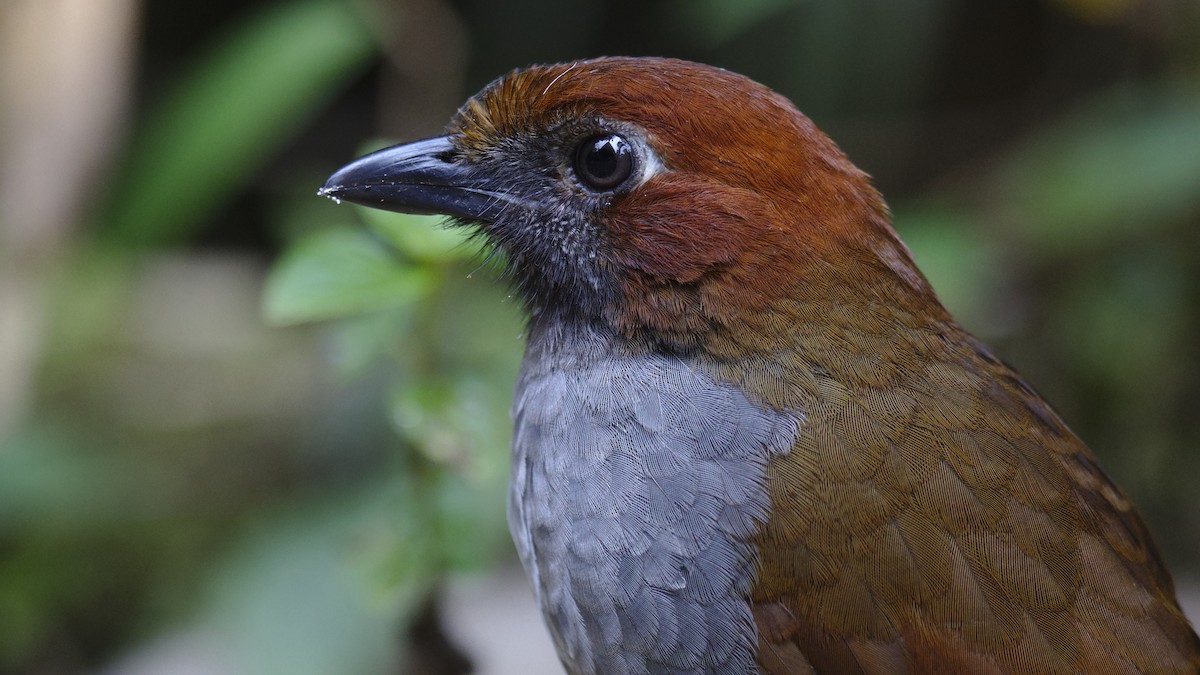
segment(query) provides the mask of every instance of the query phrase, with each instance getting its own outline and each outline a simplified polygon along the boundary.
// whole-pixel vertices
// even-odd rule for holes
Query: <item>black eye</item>
[[[621,136],[609,133],[596,136],[585,140],[575,151],[574,170],[577,176],[586,186],[599,191],[607,191],[617,187],[629,178],[633,170],[633,150],[629,142]]]

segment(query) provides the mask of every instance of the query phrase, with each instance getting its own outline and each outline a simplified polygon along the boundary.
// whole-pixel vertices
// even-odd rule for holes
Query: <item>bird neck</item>
[[[716,289],[664,287],[657,306],[677,309],[678,322],[673,324],[661,314],[647,313],[645,323],[619,323],[611,313],[606,316],[587,315],[554,305],[540,308],[530,314],[524,368],[527,375],[555,371],[579,371],[612,356],[659,355],[679,359],[720,382],[738,384],[755,402],[777,410],[807,410],[834,381],[849,386],[890,379],[933,349],[968,354],[970,338],[954,322],[928,290],[923,278],[908,278],[892,270],[885,258],[858,256],[835,266],[839,273],[797,277],[788,292],[777,293],[748,310],[717,312],[723,303]]]
[[[746,248],[739,257],[685,282],[640,274],[626,275],[619,299],[602,316],[630,343],[681,353],[703,352],[715,358],[740,358],[786,351],[810,341],[838,340],[840,332],[869,331],[878,335],[953,323],[891,226],[882,218],[863,227],[827,230],[821,239],[792,231],[771,232],[762,243]]]

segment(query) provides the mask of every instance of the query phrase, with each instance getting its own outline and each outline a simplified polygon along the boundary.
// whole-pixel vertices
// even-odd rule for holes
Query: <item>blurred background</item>
[[[789,96],[873,176],[893,207],[898,228],[949,308],[1048,397],[1141,507],[1194,609],[1200,568],[1200,136],[1200,2],[1193,0],[582,0],[9,0],[0,5],[0,674],[456,673],[556,672],[504,527],[509,394],[521,350],[519,307],[473,248],[432,220],[362,211],[314,196],[327,174],[364,150],[436,133],[466,96],[515,66],[604,54],[672,55],[739,70]]]

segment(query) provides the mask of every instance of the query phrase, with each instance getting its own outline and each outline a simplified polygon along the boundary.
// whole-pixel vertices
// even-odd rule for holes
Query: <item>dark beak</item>
[[[440,136],[380,150],[358,159],[335,172],[318,191],[319,195],[385,210],[418,214],[441,214],[472,221],[491,221],[512,200],[509,195],[489,190],[477,171],[459,159],[449,136]]]

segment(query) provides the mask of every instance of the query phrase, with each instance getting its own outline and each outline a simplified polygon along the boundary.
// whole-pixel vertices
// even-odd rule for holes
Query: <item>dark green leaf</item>
[[[1003,201],[1015,228],[1041,246],[1051,250],[1078,247],[1080,243],[1118,240],[1157,227],[1172,225],[1200,201],[1200,96],[1176,94],[1132,105],[1118,92],[1100,97],[1016,152],[997,174]]]
[[[271,158],[276,149],[312,118],[328,99],[365,65],[377,48],[369,33],[341,0],[309,0],[279,4],[243,22],[230,34],[220,36],[151,114],[137,138],[112,198],[106,226],[121,241],[145,244],[170,241],[184,235],[224,202],[234,190]]]

